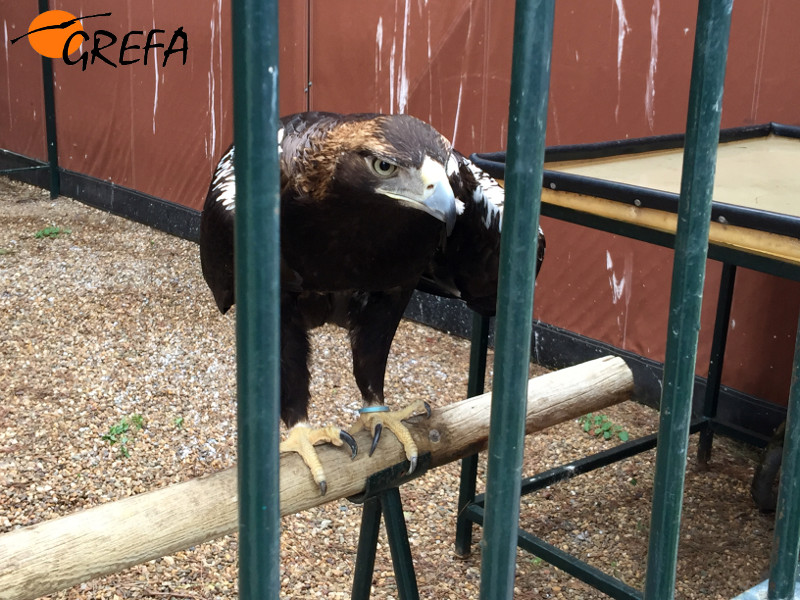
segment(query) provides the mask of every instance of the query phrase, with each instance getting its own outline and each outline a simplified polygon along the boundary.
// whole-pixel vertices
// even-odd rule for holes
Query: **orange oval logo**
[[[62,58],[65,45],[70,36],[79,31],[84,31],[78,18],[68,12],[60,10],[49,10],[38,15],[31,23],[28,30],[28,38],[31,45],[36,52],[43,56],[51,58]],[[83,40],[82,36],[76,36],[70,42],[67,55],[74,53],[80,46]]]

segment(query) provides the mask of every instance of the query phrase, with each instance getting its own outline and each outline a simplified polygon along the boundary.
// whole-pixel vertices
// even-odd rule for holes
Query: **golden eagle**
[[[496,296],[503,191],[496,182],[451,148],[450,143],[428,124],[408,115],[306,113],[283,117],[278,137],[281,175],[281,270],[281,417],[290,431],[280,450],[300,453],[324,495],[327,488],[325,475],[312,445],[319,443],[348,444],[354,457],[357,447],[351,435],[336,426],[313,429],[307,424],[309,397],[309,330],[328,322],[348,329],[353,359],[353,373],[364,403],[356,426],[373,432],[372,454],[386,426],[403,444],[413,472],[417,461],[417,448],[402,420],[431,409],[422,401],[393,413],[384,406],[384,377],[390,345],[414,288],[463,298],[470,306],[486,314],[493,314]],[[234,147],[229,148],[218,163],[204,204],[200,232],[200,251],[203,274],[223,314],[234,304],[233,223],[235,212]],[[545,242],[540,234],[540,261]]]

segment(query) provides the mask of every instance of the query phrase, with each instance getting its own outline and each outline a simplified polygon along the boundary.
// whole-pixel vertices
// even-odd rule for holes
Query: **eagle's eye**
[[[371,159],[370,163],[373,170],[379,177],[387,178],[394,174],[397,169],[397,166],[383,159],[375,157]]]

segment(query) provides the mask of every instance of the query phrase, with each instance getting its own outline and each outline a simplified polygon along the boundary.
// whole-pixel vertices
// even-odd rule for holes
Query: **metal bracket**
[[[420,600],[399,490],[399,486],[424,474],[429,470],[431,462],[431,453],[426,453],[418,458],[417,467],[413,473],[408,473],[409,462],[405,461],[368,476],[363,493],[348,498],[351,502],[363,505],[362,520],[354,573],[351,600],[369,600],[381,517],[383,515],[400,600]]]
[[[431,454],[428,452],[419,456],[416,469],[413,473],[409,474],[408,471],[409,461],[404,461],[370,475],[367,479],[364,491],[360,493],[346,498],[351,502],[357,504],[362,504],[366,501],[423,475],[430,469],[431,461]]]

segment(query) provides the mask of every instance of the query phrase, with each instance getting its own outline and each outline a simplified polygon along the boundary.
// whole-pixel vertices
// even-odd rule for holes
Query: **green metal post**
[[[464,511],[473,501],[475,497],[479,455],[475,454],[461,460],[461,469],[455,542],[455,552],[457,556],[466,557],[471,553],[473,523],[465,516]],[[484,390],[490,318],[473,312],[469,374],[467,396],[469,398],[482,394]]]
[[[419,600],[419,593],[413,563],[406,524],[404,516],[399,488],[395,487],[387,490],[380,495],[380,499],[383,512],[384,520],[398,591],[399,600]]]
[[[382,507],[379,497],[373,497],[366,500],[363,505],[361,525],[354,570],[353,585],[351,593],[351,600],[370,600],[371,590],[377,546],[380,529],[380,521],[382,514]]]
[[[280,590],[279,561],[280,508],[279,487],[280,316],[279,287],[279,172],[277,147],[278,111],[278,0],[234,0],[233,4],[234,126],[236,181],[235,264],[236,270],[237,334],[238,461],[239,507],[239,597],[246,600],[278,599]]]
[[[795,584],[797,576],[798,556],[800,549],[800,326],[798,323],[791,388],[789,398],[780,483],[776,511],[776,518],[772,550],[770,578],[768,586],[768,600],[789,600],[795,597]]]
[[[662,398],[647,568],[644,598],[648,600],[668,600],[674,598],[675,573],[690,421],[698,335],[707,252],[716,157],[718,142],[728,41],[733,0],[701,0],[699,4],[692,73],[674,259]]]
[[[714,435],[714,422],[717,416],[718,401],[721,385],[725,351],[729,326],[737,265],[723,262],[719,291],[709,367],[703,405],[703,416],[706,420],[705,426],[699,436],[697,456],[698,465],[705,469],[711,457],[712,444]]]
[[[508,158],[505,181],[507,197],[502,238],[496,326],[495,367],[487,468],[486,516],[484,528],[480,596],[481,600],[503,600],[512,598],[518,528],[520,492],[532,320],[537,238],[543,167],[554,12],[554,0],[518,0],[516,4],[509,121]]]
[[[44,107],[45,118],[46,136],[50,183],[50,198],[57,198],[60,193],[60,177],[58,160],[55,100],[52,59],[42,56],[42,63]],[[38,7],[40,13],[46,12],[50,9],[48,0],[39,0]]]

